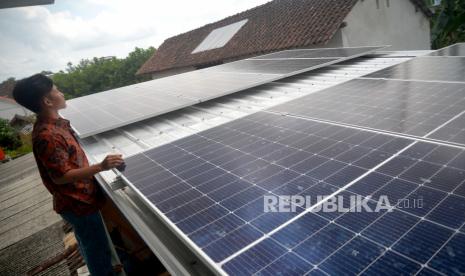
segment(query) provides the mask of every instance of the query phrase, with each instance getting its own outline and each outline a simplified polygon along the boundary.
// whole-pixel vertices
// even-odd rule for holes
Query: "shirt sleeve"
[[[54,180],[63,176],[65,173],[74,168],[70,161],[66,142],[59,136],[45,135],[41,135],[34,141],[33,146],[41,163],[47,170],[50,177]]]

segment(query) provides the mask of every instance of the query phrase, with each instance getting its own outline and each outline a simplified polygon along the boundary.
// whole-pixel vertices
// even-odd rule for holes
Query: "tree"
[[[461,0],[442,0],[441,3],[432,20],[432,30],[431,32],[432,48],[437,49],[459,42],[465,42],[465,1]]]
[[[0,147],[7,149],[13,150],[16,149],[21,146],[21,141],[19,138],[18,134],[14,128],[10,126],[7,120],[3,119],[0,118]]]
[[[135,74],[142,64],[153,55],[155,48],[151,47],[147,49],[136,48],[125,58],[121,59],[114,57],[109,57],[86,59],[81,60],[76,66],[70,62],[67,65],[66,72],[61,71],[53,75],[52,78],[59,89],[63,91],[67,99],[86,95],[133,84],[139,82],[149,80],[149,76],[136,76]]]
[[[123,60],[123,65],[122,70],[123,74],[128,78],[126,81],[128,84],[132,84],[138,82],[150,80],[150,76],[136,76],[135,81],[134,78],[138,69],[153,55],[155,51],[155,47],[150,47],[145,50],[141,48],[136,47],[135,50],[130,53],[127,58]]]

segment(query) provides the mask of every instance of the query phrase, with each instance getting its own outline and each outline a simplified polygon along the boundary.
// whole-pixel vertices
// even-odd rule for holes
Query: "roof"
[[[0,96],[0,118],[5,119],[9,121],[15,117],[15,115],[19,115],[26,116],[33,115],[31,114],[33,113],[28,110],[17,104],[14,100],[7,97],[4,97]]]
[[[209,63],[222,60],[278,50],[324,43],[330,40],[354,5],[357,0],[275,0],[249,10],[242,12],[219,21],[168,39],[162,44],[153,56],[139,69],[138,74],[160,71],[172,68]],[[207,51],[191,54],[192,52],[213,30],[245,19],[249,20],[233,38],[223,47]]]
[[[274,51],[293,48],[306,47],[314,45],[327,43],[340,27],[344,20],[358,0],[275,0],[265,4],[193,30],[167,39],[163,43],[150,59],[145,62],[136,74],[146,74],[171,69],[192,66],[202,66],[209,65]],[[228,26],[244,20],[248,21],[232,37],[223,47],[198,52],[194,51],[198,46],[204,43],[204,39],[217,29]],[[411,0],[411,2],[427,16],[432,14],[421,0]]]
[[[0,96],[0,102],[2,102],[6,104],[17,105],[16,101],[14,99],[4,96]]]

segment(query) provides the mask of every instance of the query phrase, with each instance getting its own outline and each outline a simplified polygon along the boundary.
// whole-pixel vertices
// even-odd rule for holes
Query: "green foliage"
[[[0,147],[1,147],[8,150],[12,150],[16,149],[21,146],[21,141],[18,134],[14,128],[10,126],[7,120],[3,119],[0,118]]]
[[[52,77],[56,85],[65,95],[67,99],[78,97],[94,93],[129,85],[139,82],[149,80],[150,76],[134,76],[141,65],[153,55],[155,48],[151,47],[144,49],[136,47],[125,59],[120,59],[115,57],[87,59],[81,60],[76,66],[69,62],[65,73],[62,71],[53,75]]]
[[[465,42],[465,1],[461,0],[442,0],[433,17],[431,26],[432,26],[431,34],[432,46],[433,49],[437,49],[459,42]]]
[[[32,145],[31,138],[31,134],[30,134],[26,136],[21,136],[21,140],[22,144],[21,146],[13,150],[6,150],[6,152],[5,153],[12,158],[15,158],[28,153],[32,152]]]

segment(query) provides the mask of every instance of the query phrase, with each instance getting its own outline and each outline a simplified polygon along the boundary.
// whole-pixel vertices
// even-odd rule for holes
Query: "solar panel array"
[[[193,135],[128,158],[124,178],[149,206],[196,252],[218,272],[234,275],[295,275],[417,274],[444,275],[465,273],[465,196],[464,83],[456,82],[420,81],[415,76],[398,74],[394,79],[360,78]],[[288,197],[287,202],[295,208],[295,212],[264,212],[264,195],[284,196],[297,195],[311,197],[310,205],[304,207]],[[374,208],[387,196],[392,208],[374,213],[349,204],[352,196],[362,197],[368,206]],[[342,198],[345,209],[331,212],[318,209],[319,204]],[[441,58],[430,58],[438,61],[443,71],[447,69]]]
[[[70,120],[77,134],[82,138],[166,113],[192,105],[276,80],[331,64],[368,53],[383,47],[364,47],[345,50],[337,49],[345,53],[329,58],[332,55],[324,50],[309,50],[301,49],[301,53],[309,52],[311,56],[318,56],[319,51],[324,53],[324,58],[295,58],[291,56],[285,59],[268,58],[264,59],[247,59],[154,80],[73,99],[67,102],[68,107],[61,112],[62,116]]]
[[[465,216],[465,151],[459,148],[446,146],[352,128],[264,112],[255,114],[126,159],[127,169],[124,174],[134,188],[155,211],[174,224],[178,231],[192,242],[194,249],[204,252],[215,264],[218,270],[233,275],[273,275],[278,272],[296,274],[323,272],[336,275],[343,273],[354,274],[361,272],[417,272],[426,264],[435,271],[447,273],[456,269],[463,271],[462,252]],[[402,199],[423,199],[423,208],[407,208],[398,205],[391,212],[315,212],[297,206],[295,213],[264,212],[264,195],[298,195],[315,197],[332,194],[348,199],[350,195],[371,196],[370,206],[376,205],[380,195],[387,195],[394,205]],[[451,258],[448,254],[452,247],[458,255]]]

